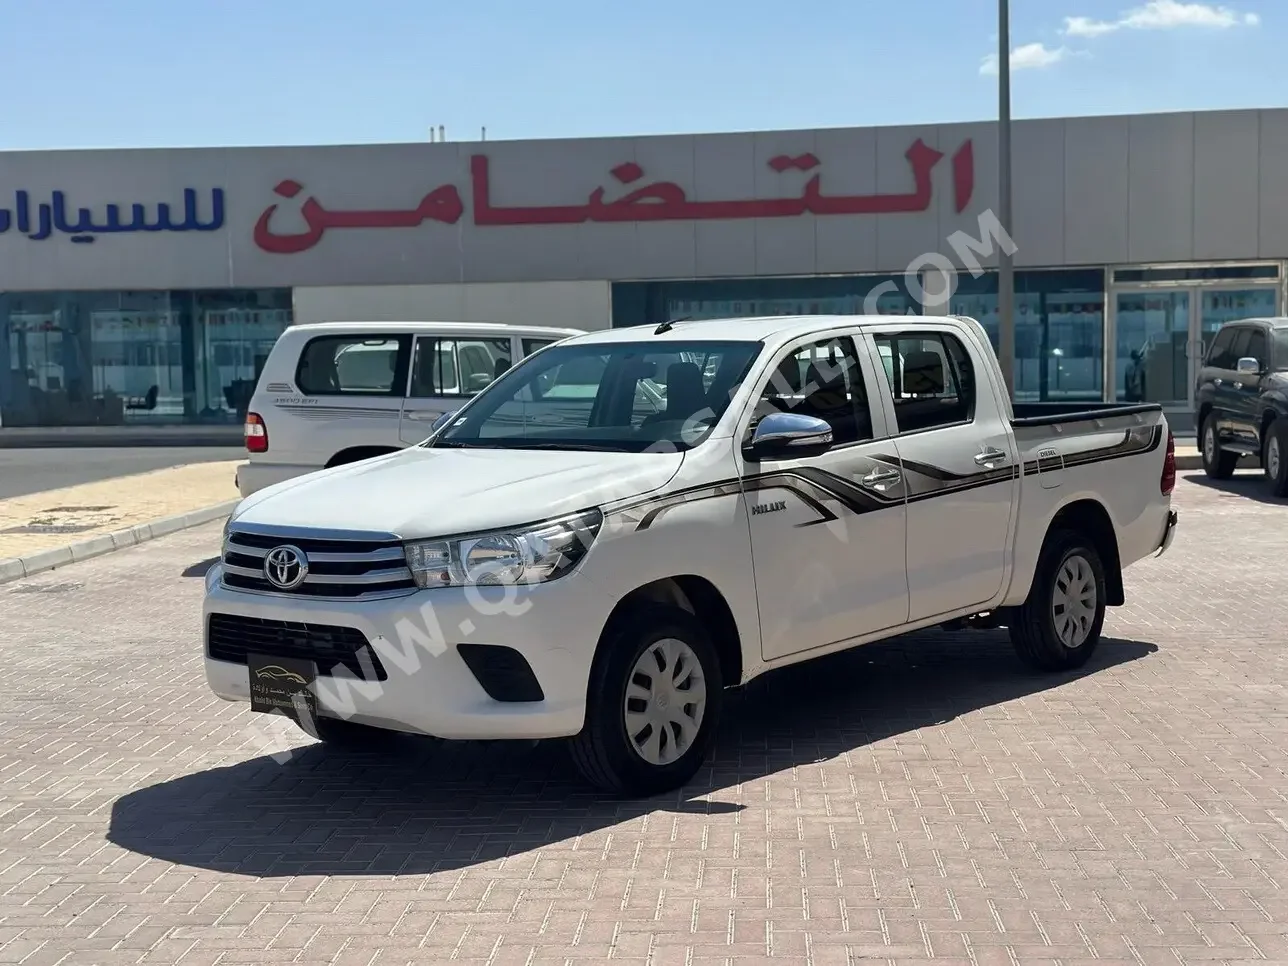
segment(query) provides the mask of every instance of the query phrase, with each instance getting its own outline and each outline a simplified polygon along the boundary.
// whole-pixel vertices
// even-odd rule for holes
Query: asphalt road
[[[245,452],[241,447],[173,447],[113,448],[66,448],[0,449],[0,499],[4,499],[190,463],[243,459]]]
[[[328,749],[209,694],[200,660],[202,575],[220,545],[217,523],[0,587],[0,911],[0,964],[255,963],[704,966],[751,963],[829,966],[862,962],[1092,966],[1288,963],[1288,649],[1288,572],[1264,564],[1288,554],[1288,502],[1269,500],[1256,473],[1214,487],[1185,472],[1177,492],[1182,525],[1170,554],[1130,569],[1126,604],[1107,617],[1103,647],[1079,673],[1035,676],[1019,667],[1003,632],[924,632],[772,674],[729,699],[713,759],[685,789],[644,802],[615,801],[586,791],[558,745],[439,745],[413,738],[366,750]]]

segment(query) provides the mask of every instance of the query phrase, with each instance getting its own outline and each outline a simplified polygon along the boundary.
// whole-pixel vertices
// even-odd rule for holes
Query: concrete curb
[[[240,500],[232,500],[227,502],[182,514],[141,524],[122,530],[90,538],[67,546],[7,560],[0,560],[0,585],[5,583],[89,559],[173,533],[217,520],[230,514]]]

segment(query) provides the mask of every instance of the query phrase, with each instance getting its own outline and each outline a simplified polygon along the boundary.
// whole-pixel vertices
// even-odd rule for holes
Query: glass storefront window
[[[613,326],[620,327],[660,323],[668,319],[686,318],[699,319],[784,315],[814,315],[823,314],[856,315],[874,311],[878,314],[921,314],[921,305],[910,295],[903,275],[784,277],[682,280],[615,283],[612,288]]]
[[[239,423],[269,349],[291,320],[290,289],[261,290],[32,293],[0,293],[0,426],[79,426],[136,423]]]
[[[863,314],[875,306],[877,314],[923,314],[922,305],[912,297],[902,276],[823,276],[618,283],[613,285],[613,325],[618,326],[656,324],[669,318],[709,318],[766,315]],[[1104,271],[1097,269],[1016,272],[1016,400],[1021,401],[1097,401],[1103,398],[1104,334]],[[948,311],[977,318],[997,345],[997,276],[994,271],[975,278],[961,274]]]
[[[1104,331],[1104,298],[1103,272],[1099,270],[1017,271],[1016,275],[1014,399],[1025,402],[1094,401],[1103,399]],[[959,274],[958,287],[950,302],[950,313],[973,317],[983,324],[995,349],[998,345],[997,273],[987,273],[977,278]]]

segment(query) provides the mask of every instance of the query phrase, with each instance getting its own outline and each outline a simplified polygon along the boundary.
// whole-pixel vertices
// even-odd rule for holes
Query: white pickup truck
[[[366,741],[393,730],[449,739],[569,739],[575,762],[592,783],[619,794],[645,795],[680,786],[701,766],[715,731],[724,691],[774,668],[925,627],[966,621],[1007,628],[1022,659],[1056,672],[1082,665],[1098,643],[1106,607],[1124,603],[1123,567],[1170,546],[1175,527],[1173,438],[1158,405],[1103,406],[1016,418],[983,327],[964,317],[813,317],[686,322],[581,334],[523,360],[449,417],[419,446],[274,485],[240,502],[225,530],[221,562],[209,572],[204,609],[206,674],[216,695],[292,719],[325,741]]]

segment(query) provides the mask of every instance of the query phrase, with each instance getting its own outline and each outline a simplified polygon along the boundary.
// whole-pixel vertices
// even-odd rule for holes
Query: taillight
[[[261,416],[253,412],[247,414],[244,426],[244,440],[247,451],[251,453],[262,453],[268,450],[268,437],[266,425]]]
[[[1166,454],[1160,481],[1160,492],[1164,495],[1170,495],[1174,490],[1176,483],[1176,469],[1175,446],[1173,434],[1169,428],[1168,434]]]

